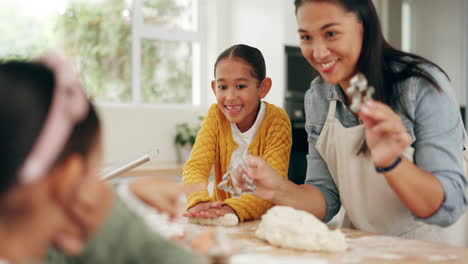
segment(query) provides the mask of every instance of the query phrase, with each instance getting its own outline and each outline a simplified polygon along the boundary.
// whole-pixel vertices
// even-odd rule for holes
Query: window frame
[[[161,106],[165,108],[169,106],[179,108],[191,108],[203,105],[203,93],[201,89],[205,70],[204,65],[205,65],[206,57],[204,50],[205,44],[205,37],[202,29],[205,24],[203,19],[205,10],[202,5],[202,0],[193,0],[194,26],[194,31],[189,31],[171,28],[163,25],[150,25],[144,24],[143,9],[143,0],[132,0],[132,34],[131,53],[132,63],[131,67],[132,77],[131,91],[132,95],[132,101],[125,103],[100,103],[103,104],[115,104],[124,105],[129,104],[134,105],[157,106]],[[141,44],[142,40],[156,40],[177,41],[192,42],[192,85],[191,89],[192,95],[192,102],[188,104],[168,103],[170,104],[152,103],[143,103],[141,99]]]

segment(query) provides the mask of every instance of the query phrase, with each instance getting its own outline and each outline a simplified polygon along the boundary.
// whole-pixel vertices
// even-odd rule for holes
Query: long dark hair
[[[448,78],[447,74],[438,66],[434,63],[417,55],[401,51],[394,48],[384,39],[379,19],[374,5],[372,0],[295,0],[296,15],[299,7],[307,2],[329,2],[337,4],[341,6],[346,10],[355,14],[363,26],[363,43],[362,50],[357,65],[357,71],[363,73],[368,80],[369,84],[375,87],[374,99],[386,103],[395,109],[396,105],[401,105],[404,114],[409,117],[400,101],[400,96],[401,92],[398,88],[399,83],[413,76],[423,78],[433,85],[437,90],[441,91],[441,87],[434,77],[421,66],[425,64],[431,65],[437,68]],[[393,67],[396,65],[400,67]]]
[[[54,74],[46,67],[40,64],[18,61],[0,62],[0,146],[0,191],[0,196],[3,194],[17,182],[17,173],[31,150],[43,126],[49,110],[54,92]],[[64,161],[71,153],[76,153],[86,157],[90,152],[97,141],[100,128],[98,118],[94,109],[90,103],[90,109],[86,118],[77,124],[55,163],[57,165]]]
[[[218,57],[214,65],[214,75],[216,75],[216,68],[219,62],[226,58],[236,57],[242,59],[248,63],[251,67],[253,71],[253,75],[259,80],[259,83],[266,78],[266,67],[264,58],[261,52],[256,48],[243,44],[237,44],[239,45],[234,45],[223,51]]]

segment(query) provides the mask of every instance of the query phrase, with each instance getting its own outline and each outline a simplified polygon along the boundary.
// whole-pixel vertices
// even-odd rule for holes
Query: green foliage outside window
[[[132,98],[131,87],[132,81],[131,62],[131,10],[125,0],[105,0],[97,2],[81,1],[71,2],[64,14],[57,17],[56,31],[65,50],[76,59],[76,63],[89,94],[100,101],[115,102],[129,102]],[[179,42],[141,40],[141,51],[141,101],[145,103],[191,103],[192,80],[191,71],[191,45]],[[182,12],[173,0],[155,1],[146,0],[145,7],[154,10],[172,10],[171,15]],[[185,52],[188,46],[190,46],[190,52]]]
[[[138,99],[143,103],[191,103],[192,95],[192,42],[141,39],[141,53],[140,76],[133,76],[140,78],[140,98],[136,98],[132,98],[132,30],[130,0],[102,0],[98,1],[78,0],[69,0],[63,3],[63,9],[51,5],[47,13],[39,12],[13,1],[0,1],[0,30],[2,34],[0,41],[0,59],[29,59],[52,47],[59,46],[72,57],[89,95],[99,101],[112,102],[129,102],[133,99]],[[147,26],[166,26],[188,30],[193,29],[192,20],[192,0],[143,0],[143,20]]]
[[[94,97],[104,101],[131,101],[131,22],[123,19],[122,12],[129,9],[124,0],[108,0],[92,3],[79,1],[70,3],[66,11],[57,18],[56,29],[64,49],[76,59],[76,63],[89,94]]]

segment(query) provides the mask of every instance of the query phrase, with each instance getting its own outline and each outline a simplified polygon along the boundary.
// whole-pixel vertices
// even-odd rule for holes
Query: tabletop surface
[[[271,245],[255,236],[255,232],[260,221],[244,222],[237,226],[229,227],[224,227],[224,231],[235,251],[227,263],[235,264],[254,263],[288,264],[305,263],[331,264],[338,263],[361,263],[370,264],[397,263],[401,264],[412,263],[418,264],[421,263],[468,263],[468,248],[449,246],[421,241],[405,239],[397,237],[379,235],[348,229],[342,229],[347,241],[349,247],[346,252],[338,253],[330,253],[314,251],[304,251],[279,248]]]
[[[411,240],[397,237],[374,234],[348,229],[341,229],[345,236],[349,247],[345,252],[337,253],[330,253],[315,251],[304,251],[280,248],[271,245],[255,236],[255,232],[260,221],[248,221],[232,227],[222,227],[222,231],[226,235],[228,242],[234,249],[233,254],[223,263],[238,264],[256,263],[275,264],[333,264],[337,263],[376,264],[424,264],[430,263],[443,264],[461,263],[468,264],[468,248],[451,246],[415,240]],[[154,214],[154,209],[148,210],[143,210],[142,215],[150,226],[157,227],[156,229],[167,228],[164,222],[153,221],[160,218]],[[173,223],[176,230],[181,228],[186,229],[192,228],[201,229],[207,227],[188,223],[186,217],[180,217]]]

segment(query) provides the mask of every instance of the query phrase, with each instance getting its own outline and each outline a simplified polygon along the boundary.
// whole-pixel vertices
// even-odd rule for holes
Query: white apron
[[[370,153],[357,154],[365,138],[365,130],[364,125],[346,128],[335,118],[336,108],[336,100],[332,100],[330,104],[327,119],[316,144],[317,149],[327,164],[332,177],[339,190],[341,203],[346,212],[343,224],[344,228],[354,228],[364,231],[402,237],[462,246],[468,246],[468,217],[466,213],[454,224],[447,228],[425,224],[414,219],[411,213],[400,200],[387,183],[383,174],[377,173],[370,157]],[[403,153],[406,158],[413,161],[414,148],[408,147]],[[465,161],[468,156],[465,151]]]

